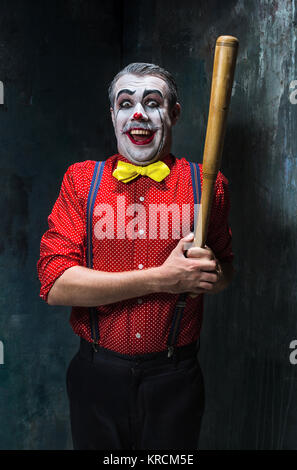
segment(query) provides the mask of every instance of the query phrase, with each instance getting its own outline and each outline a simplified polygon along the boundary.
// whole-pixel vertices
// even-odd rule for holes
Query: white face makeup
[[[179,115],[180,105],[177,103],[171,112],[168,99],[168,87],[165,81],[158,77],[150,75],[143,76],[139,76],[131,74],[127,74],[120,77],[115,86],[115,98],[114,107],[111,111],[118,147],[118,152],[135,164],[146,165],[162,158],[170,152],[171,144],[171,128],[175,123]]]

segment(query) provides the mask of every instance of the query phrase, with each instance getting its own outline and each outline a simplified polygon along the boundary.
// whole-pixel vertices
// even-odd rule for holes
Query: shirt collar
[[[160,159],[161,162],[162,160],[169,168],[171,170],[175,162],[175,156],[170,153]],[[125,161],[123,162],[134,164],[129,160],[127,158],[120,154],[115,154],[114,157],[114,161],[115,167],[116,167],[118,160]],[[158,161],[159,161],[159,160],[155,160]]]

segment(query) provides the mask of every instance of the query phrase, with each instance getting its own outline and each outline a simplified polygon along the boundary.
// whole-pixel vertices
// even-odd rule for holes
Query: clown
[[[146,217],[138,220],[134,238],[99,238],[94,235],[94,228],[100,219],[98,204],[112,208],[107,224],[119,224],[121,219],[116,199],[121,196],[131,208],[141,203],[147,210],[151,205],[190,204],[193,210],[194,202],[190,163],[184,158],[177,159],[171,152],[173,127],[177,123],[181,109],[177,96],[177,88],[171,73],[154,64],[134,63],[128,65],[115,76],[109,88],[110,110],[119,152],[102,162],[88,161],[72,164],[65,173],[59,196],[49,217],[49,228],[42,238],[38,272],[41,283],[40,296],[50,305],[68,305],[72,307],[70,322],[74,331],[80,338],[79,350],[70,363],[67,372],[67,390],[69,399],[72,436],[74,449],[188,449],[197,447],[204,407],[204,389],[203,376],[197,356],[202,319],[204,294],[217,294],[231,283],[233,272],[232,232],[228,224],[229,202],[227,178],[219,171],[215,187],[215,194],[206,246],[202,248],[190,247],[193,237],[192,231],[178,240],[173,237],[152,239],[144,236],[147,222]],[[155,229],[160,234],[160,220]],[[187,293],[192,293],[197,295],[181,297]]]

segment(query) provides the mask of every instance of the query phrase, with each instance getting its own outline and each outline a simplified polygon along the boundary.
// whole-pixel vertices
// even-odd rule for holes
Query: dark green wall
[[[109,156],[116,148],[109,116],[106,87],[121,66],[133,61],[155,62],[169,69],[177,78],[183,115],[175,130],[174,154],[201,162],[207,120],[214,45],[218,35],[231,34],[239,38],[240,46],[221,170],[229,178],[231,198],[230,224],[232,229],[236,276],[228,290],[216,296],[206,298],[200,357],[206,384],[207,400],[200,445],[204,449],[297,449],[297,368],[289,362],[289,344],[297,335],[296,257],[296,198],[297,188],[296,105],[290,101],[290,83],[296,79],[296,6],[294,1],[238,0],[179,1],[173,0],[133,2],[107,1],[0,1],[0,80],[4,81],[5,105],[0,108],[1,133],[0,158],[1,197],[0,280],[0,340],[4,342],[5,364],[0,366],[0,449],[63,449],[71,447],[68,410],[65,387],[65,371],[78,343],[68,323],[69,309],[48,306],[38,298],[39,284],[36,275],[40,238],[46,227],[46,219],[57,196],[64,171],[72,162]]]

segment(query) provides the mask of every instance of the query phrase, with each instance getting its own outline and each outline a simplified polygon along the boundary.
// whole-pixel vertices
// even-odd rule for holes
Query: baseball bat
[[[202,167],[203,180],[202,187],[201,204],[199,208],[198,219],[194,234],[193,246],[198,247],[204,247],[206,241],[210,214],[212,205],[214,186],[220,167],[225,134],[228,111],[230,101],[239,42],[237,38],[232,36],[219,36],[216,42],[213,69],[210,101]]]

